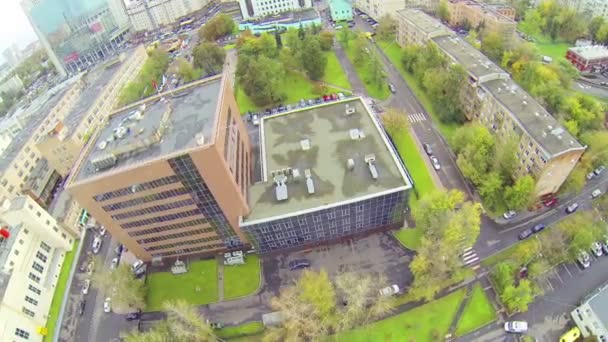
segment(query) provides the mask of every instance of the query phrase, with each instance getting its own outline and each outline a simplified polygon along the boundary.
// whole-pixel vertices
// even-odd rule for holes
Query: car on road
[[[514,218],[516,215],[517,217],[517,212],[513,211],[514,210],[509,210],[503,214],[503,217],[507,220]]]
[[[522,333],[527,332],[528,328],[528,323],[525,321],[509,321],[504,323],[504,329],[506,332],[515,333]]]
[[[137,312],[132,312],[127,314],[126,316],[126,320],[128,321],[132,321],[140,318],[141,316],[141,311],[135,311]]]
[[[103,308],[104,312],[108,313],[111,312],[111,299],[110,297],[106,297],[103,304]]]
[[[252,122],[254,126],[258,126],[260,122],[260,120],[257,114],[253,114],[252,118]]]
[[[598,167],[593,171],[595,175],[599,176],[605,169],[605,167],[606,166],[602,165]]]
[[[543,202],[544,206],[548,208],[554,206],[556,203],[557,205],[557,198],[552,198]]]
[[[394,85],[391,83],[388,84],[389,90],[392,91],[390,92],[394,94],[396,93],[396,89]]]
[[[323,95],[323,101],[327,102],[328,101],[331,99],[330,96],[326,95]]]
[[[426,143],[422,145],[424,146],[423,147],[425,151],[427,154],[427,155],[431,156],[433,153],[432,149],[430,144]]]
[[[568,215],[569,214],[576,212],[579,206],[578,203],[574,203],[566,207],[565,211]]]
[[[531,230],[533,229],[525,229],[525,230],[519,233],[518,236],[519,240],[523,240],[529,237],[535,233]]]
[[[299,102],[299,106],[301,107],[305,107],[306,105],[306,101],[303,99],[302,98]]]
[[[88,275],[91,275],[94,269],[94,261],[90,261],[92,262],[89,262],[87,266],[87,270],[86,270]]]
[[[591,260],[589,255],[586,251],[580,250],[577,257],[577,260],[581,266],[585,269],[589,267],[591,262]]]
[[[310,262],[306,259],[297,259],[299,260],[294,260],[289,262],[288,266],[290,270],[296,270],[310,267]]]
[[[79,301],[78,312],[81,317],[84,313],[85,312],[86,300],[82,299],[84,300]]]
[[[592,199],[595,199],[601,195],[602,195],[602,193],[600,189],[595,189],[592,193],[591,195]]]
[[[541,224],[537,224],[534,226],[532,228],[533,233],[537,233],[545,229],[545,224],[539,223]]]
[[[438,160],[435,156],[431,156],[430,159],[432,163],[434,169],[438,171],[439,170],[441,169],[441,166]]]
[[[100,250],[102,243],[102,241],[100,237],[98,236],[96,236],[92,244],[92,250],[93,254],[98,254]]]
[[[85,279],[82,286],[82,292],[84,295],[88,294],[90,286],[91,280],[89,279]]]
[[[119,259],[120,258],[116,257],[112,259],[111,262],[110,268],[112,269],[116,269],[119,263]]]
[[[106,232],[107,232],[104,226],[101,226],[99,230],[99,235],[103,237],[104,235],[105,237]]]
[[[596,257],[602,256],[603,254],[602,246],[601,242],[597,241],[595,242],[593,242],[591,246],[591,250]]]
[[[398,285],[394,284],[393,285],[383,288],[379,290],[379,294],[382,296],[390,296],[398,294],[400,290]]]
[[[595,173],[592,171],[593,172],[589,172],[586,176],[586,179],[589,180],[593,179],[595,177]]]
[[[581,336],[581,332],[579,328],[577,327],[573,327],[573,328],[569,330],[560,337],[559,342],[573,342],[578,341]]]

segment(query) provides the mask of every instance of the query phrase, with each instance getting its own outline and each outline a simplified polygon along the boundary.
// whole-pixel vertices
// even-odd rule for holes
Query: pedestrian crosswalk
[[[425,121],[427,120],[426,116],[422,113],[414,113],[408,115],[408,120],[412,123],[420,122]]]
[[[469,266],[475,269],[479,268],[480,266],[478,265],[480,261],[480,259],[473,249],[472,247],[469,247],[464,249],[464,251],[462,255],[462,260],[465,266]]]

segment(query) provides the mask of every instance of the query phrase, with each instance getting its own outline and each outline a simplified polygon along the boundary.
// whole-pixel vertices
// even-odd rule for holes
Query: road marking
[[[477,255],[476,254],[473,254],[463,257],[463,260],[466,264],[466,262],[471,260],[474,259],[479,259]]]
[[[551,291],[554,291],[555,289],[552,285],[550,281],[547,279],[545,279],[547,284],[548,284],[551,289]]]
[[[464,262],[465,265],[469,265],[474,263],[480,260],[478,259],[480,258],[476,257],[474,258]]]
[[[464,249],[465,255],[466,253],[467,252],[472,251],[473,247],[469,247]]]
[[[408,115],[408,120],[413,123],[425,121],[427,120],[425,115],[422,113],[416,113]]]
[[[568,274],[572,277],[574,276],[572,274],[566,265],[564,264],[561,265],[566,269],[566,270]]]
[[[480,268],[481,266],[478,264],[475,265],[471,267],[473,270],[476,270]]]
[[[563,280],[557,271],[555,270],[557,269],[553,269],[554,274],[555,274],[562,284],[565,282]]]

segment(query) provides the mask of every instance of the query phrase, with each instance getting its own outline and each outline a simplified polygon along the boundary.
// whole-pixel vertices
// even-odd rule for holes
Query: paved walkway
[[[470,283],[466,285],[466,289],[465,296],[459,305],[459,307],[456,313],[453,318],[450,326],[448,330],[448,335],[452,337],[455,333],[457,326],[457,325],[461,318],[463,314],[466,307],[471,299],[472,293],[472,288],[474,283]]]
[[[224,265],[222,255],[217,255],[216,258],[218,265],[217,269],[218,289],[218,301],[223,301],[224,299]]]
[[[353,65],[346,55],[340,43],[336,42],[334,44],[334,50],[337,57],[345,72],[352,87],[352,91],[354,95],[361,95],[368,96],[366,90]]]

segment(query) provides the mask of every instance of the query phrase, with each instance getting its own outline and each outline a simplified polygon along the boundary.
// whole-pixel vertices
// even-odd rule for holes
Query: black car
[[[294,260],[288,263],[290,264],[288,265],[290,270],[295,270],[303,268],[307,268],[310,267],[310,263],[308,260],[304,259],[300,259],[298,260]]]
[[[117,245],[114,251],[116,255],[120,256],[123,251],[124,246],[121,244]]]
[[[315,103],[318,104],[323,102],[323,98],[321,97],[319,97],[315,99]]]
[[[433,154],[433,152],[430,144],[426,143],[423,146],[425,151],[429,156]]]
[[[529,237],[535,233],[531,230],[533,229],[527,229],[523,231],[518,235],[518,239],[523,240]]]
[[[78,311],[80,316],[81,314],[81,317],[84,313],[86,304],[86,300],[82,300],[79,302],[79,306]]]
[[[141,311],[135,311],[137,312],[132,312],[127,314],[126,316],[126,320],[128,321],[132,321],[140,318],[141,316]]]
[[[545,225],[541,223],[542,224],[538,224],[532,227],[532,231],[535,233],[537,233],[541,231],[545,228]]]
[[[271,109],[267,108],[265,111],[265,115],[270,115],[272,113]]]

